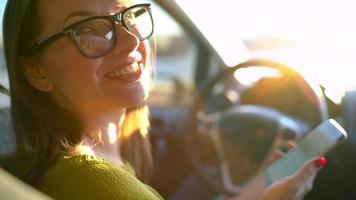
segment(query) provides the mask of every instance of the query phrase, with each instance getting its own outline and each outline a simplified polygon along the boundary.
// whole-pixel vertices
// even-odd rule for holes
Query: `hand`
[[[272,155],[268,160],[267,165],[271,164],[280,159],[284,156],[285,153],[294,148],[298,145],[297,144],[294,140],[290,140],[286,141],[283,141],[283,143],[278,145],[280,147],[276,149],[272,154]]]
[[[260,200],[300,200],[312,189],[314,180],[318,172],[321,168],[325,166],[326,162],[324,156],[319,158],[315,158],[308,161],[294,174],[279,181],[268,187],[262,195]]]
[[[300,200],[312,189],[313,183],[318,171],[325,166],[326,162],[324,156],[319,158],[315,158],[308,161],[294,174],[279,181],[266,188],[265,183],[265,174],[262,172],[257,175],[246,184],[242,189],[239,195],[234,197],[226,197],[225,200],[254,200],[258,199],[263,200]]]

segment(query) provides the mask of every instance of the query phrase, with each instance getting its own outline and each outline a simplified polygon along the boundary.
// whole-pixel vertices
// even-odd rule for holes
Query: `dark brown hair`
[[[30,184],[35,185],[39,178],[50,165],[54,163],[59,156],[66,154],[74,150],[77,145],[82,141],[82,125],[80,121],[74,114],[59,106],[52,100],[48,93],[40,91],[31,86],[27,80],[21,66],[21,54],[29,49],[34,39],[41,29],[41,21],[38,16],[37,5],[37,0],[7,0],[3,21],[3,28],[4,50],[10,85],[11,109],[11,117],[13,129],[16,139],[16,152],[10,156],[7,162],[4,162],[4,167],[17,176]],[[122,147],[123,157],[130,162],[136,170],[140,178],[145,180],[149,175],[150,169],[152,165],[148,139],[142,132],[147,131],[149,124],[141,122],[148,118],[148,112],[144,105],[143,107],[130,109],[127,114],[122,129],[131,133],[126,132]],[[124,128],[131,122],[130,128]]]

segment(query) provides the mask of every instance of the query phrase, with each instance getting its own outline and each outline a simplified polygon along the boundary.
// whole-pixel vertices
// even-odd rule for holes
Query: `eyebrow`
[[[122,9],[132,6],[132,1],[128,0],[118,0],[120,1],[116,1],[115,5],[115,9],[119,10]]]
[[[75,11],[68,14],[65,18],[63,23],[64,23],[68,20],[73,17],[84,16],[86,17],[94,15],[93,14],[93,12],[89,11],[82,10],[80,11]]]
[[[121,1],[116,1],[116,4],[120,6],[127,6],[127,4],[131,4],[131,1],[129,0],[119,0]]]

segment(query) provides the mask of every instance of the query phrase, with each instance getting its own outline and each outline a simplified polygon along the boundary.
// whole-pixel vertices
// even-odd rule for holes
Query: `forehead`
[[[107,15],[115,13],[120,7],[128,6],[132,2],[129,0],[39,0],[37,5],[38,7],[38,15],[42,23],[44,29],[58,29],[58,26],[63,26],[65,22],[64,21],[68,15],[73,12],[81,11],[85,11],[92,14],[93,16],[98,15]]]
[[[91,10],[95,11],[106,10],[116,6],[124,6],[130,3],[130,1],[128,0],[39,0],[38,3],[39,10],[45,13],[55,12],[57,14],[62,13],[64,14],[71,11],[80,10]]]

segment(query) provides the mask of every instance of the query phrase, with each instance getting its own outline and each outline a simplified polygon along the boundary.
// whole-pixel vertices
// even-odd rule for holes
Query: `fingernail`
[[[315,162],[314,163],[317,168],[326,166],[327,162],[326,158],[324,157],[320,157],[319,159],[315,160]]]
[[[282,158],[282,154],[280,153],[275,153],[274,158],[276,160],[278,160]]]
[[[296,143],[293,141],[289,141],[287,144],[288,149],[291,149],[296,147]]]

